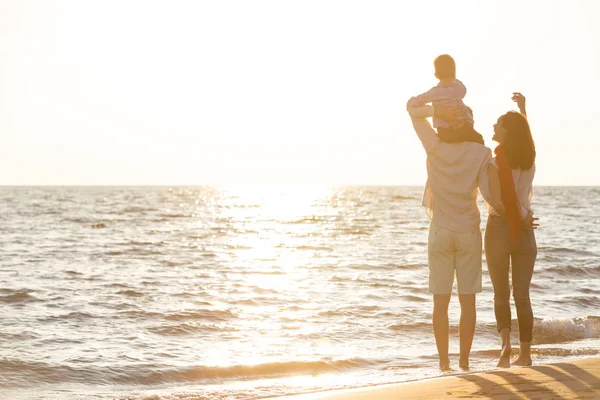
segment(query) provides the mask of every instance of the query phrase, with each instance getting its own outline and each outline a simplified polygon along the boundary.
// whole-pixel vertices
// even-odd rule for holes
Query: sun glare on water
[[[313,217],[321,211],[326,197],[331,189],[326,186],[292,185],[257,185],[255,186],[237,186],[224,188],[228,197],[233,197],[238,209],[244,211],[236,216],[237,223],[243,224],[244,234],[233,236],[229,245],[239,250],[233,264],[247,269],[248,265],[257,265],[257,275],[249,275],[246,280],[250,284],[258,284],[266,290],[293,284],[293,279],[302,277],[292,273],[304,261],[297,250],[311,240],[311,231],[320,228],[305,222],[310,222]],[[267,274],[270,272],[278,272],[278,274]]]
[[[230,196],[236,198],[236,203],[240,205],[253,206],[260,206],[260,216],[280,220],[288,220],[309,215],[314,209],[316,202],[325,198],[331,192],[331,187],[326,185],[308,185],[292,184],[270,185],[267,184],[263,185],[239,185],[225,186],[224,191]]]
[[[229,222],[229,229],[236,233],[227,236],[225,245],[229,250],[229,258],[220,260],[230,265],[229,271],[224,278],[225,282],[236,282],[241,285],[229,295],[231,302],[247,301],[255,296],[257,291],[264,297],[277,299],[282,291],[288,296],[296,294],[305,297],[306,285],[310,272],[312,253],[309,249],[315,246],[315,231],[324,228],[311,222],[329,212],[328,196],[333,192],[331,186],[295,185],[241,185],[223,187],[221,217]],[[241,320],[255,321],[252,325],[243,325],[243,332],[251,336],[251,340],[241,342],[232,349],[217,349],[207,356],[210,365],[260,365],[279,361],[276,357],[263,355],[261,349],[285,346],[288,352],[303,358],[315,351],[292,343],[286,344],[280,333],[282,329],[281,320],[298,320],[298,310],[292,312],[285,308],[289,305],[275,302],[258,302],[252,306],[242,307]],[[298,330],[312,335],[316,328],[310,321],[299,321]],[[326,351],[328,346],[324,341],[319,341],[320,352]],[[255,322],[260,314],[262,322]],[[276,314],[278,318],[265,318]]]

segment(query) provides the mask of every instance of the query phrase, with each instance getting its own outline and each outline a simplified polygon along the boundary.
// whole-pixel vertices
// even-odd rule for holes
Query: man
[[[447,370],[450,366],[448,351],[449,333],[448,310],[455,272],[461,312],[459,328],[460,344],[459,367],[467,370],[469,366],[469,359],[476,323],[476,294],[482,291],[482,239],[480,227],[480,214],[477,205],[478,186],[486,184],[488,180],[487,171],[488,163],[491,158],[491,150],[483,145],[474,142],[447,143],[440,140],[429,122],[426,118],[433,116],[434,106],[423,106],[414,108],[408,107],[414,128],[427,154],[427,169],[428,177],[422,202],[431,220],[428,243],[429,281],[429,291],[433,296],[434,304],[432,322],[439,358],[440,369]],[[436,117],[442,117],[436,111]]]

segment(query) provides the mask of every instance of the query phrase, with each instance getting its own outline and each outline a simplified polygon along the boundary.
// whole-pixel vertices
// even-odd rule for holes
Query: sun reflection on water
[[[231,266],[227,278],[237,278],[249,295],[258,291],[263,298],[278,298],[281,293],[307,296],[303,282],[310,272],[310,268],[304,268],[313,256],[309,251],[297,249],[313,240],[312,231],[322,229],[318,224],[310,224],[314,217],[331,210],[326,200],[333,190],[328,186],[288,185],[241,185],[223,187],[223,197],[231,202],[221,216],[231,222],[236,234],[227,236],[226,244],[234,255],[226,262]],[[331,343],[326,339],[320,338],[319,329],[310,321],[298,321],[297,331],[308,336],[315,336],[314,345],[295,343],[282,336],[282,320],[297,321],[299,311],[289,311],[287,304],[262,303],[258,300],[257,304],[242,307],[241,316],[255,322],[243,328],[246,339],[229,348],[215,349],[204,357],[209,364],[218,366],[235,365],[253,366],[276,362],[291,355],[306,360],[313,358],[315,351],[326,354],[331,352]],[[286,349],[284,354],[275,355],[264,352],[268,348]],[[256,323],[256,317],[261,314],[262,323]],[[238,295],[231,294],[231,299]]]
[[[236,199],[237,205],[258,205],[260,208],[260,214],[264,217],[280,220],[290,220],[288,219],[309,215],[316,202],[323,199],[330,194],[332,187],[324,185],[300,185],[288,184],[286,185],[245,185],[225,186],[224,191],[227,196]]]
[[[312,218],[316,214],[322,212],[326,198],[331,193],[331,188],[326,186],[292,185],[259,185],[257,186],[238,186],[226,188],[227,196],[234,199],[238,209],[245,209],[244,215],[236,215],[238,222],[243,225],[243,230],[249,234],[234,235],[231,239],[229,245],[244,250],[236,253],[236,262],[243,263],[250,261],[262,268],[269,264],[280,272],[293,270],[300,260],[295,250],[298,240],[304,240],[311,236],[311,230],[319,228],[298,222]],[[262,261],[262,264],[256,264],[255,261]],[[274,279],[263,279],[268,282]]]

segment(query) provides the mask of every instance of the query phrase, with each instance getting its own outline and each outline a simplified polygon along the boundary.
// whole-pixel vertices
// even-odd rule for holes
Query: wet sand
[[[325,400],[346,400],[369,399],[381,400],[396,399],[489,399],[502,400],[523,399],[558,400],[585,399],[600,399],[600,357],[574,361],[529,367],[513,367],[509,369],[500,369],[487,372],[457,375],[408,383],[387,385],[348,390],[323,392],[305,395],[283,397],[279,399],[300,400],[316,399]]]

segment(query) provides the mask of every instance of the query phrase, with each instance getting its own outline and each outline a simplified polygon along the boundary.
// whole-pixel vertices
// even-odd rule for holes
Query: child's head
[[[454,59],[450,55],[444,54],[437,57],[434,61],[435,75],[437,79],[442,80],[452,80],[456,79],[456,67]]]

